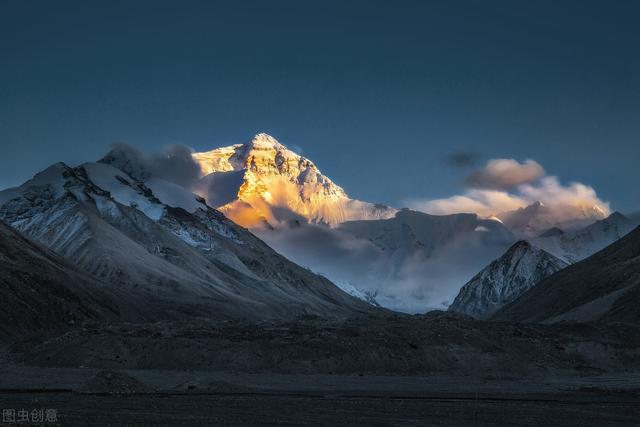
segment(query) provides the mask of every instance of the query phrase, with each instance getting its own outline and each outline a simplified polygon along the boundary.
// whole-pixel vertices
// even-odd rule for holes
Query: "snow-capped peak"
[[[333,225],[350,220],[386,218],[393,216],[397,210],[350,199],[344,190],[321,172],[313,162],[289,149],[267,133],[258,133],[250,142],[215,149],[207,152],[193,153],[192,157],[199,165],[204,176],[196,191],[234,220],[244,226],[253,226],[266,221],[275,226],[282,222],[301,217],[309,221]],[[222,188],[227,187],[230,182],[238,182],[225,190],[229,194],[220,194]],[[217,200],[228,201],[222,206],[216,205]]]
[[[271,135],[264,133],[257,133],[248,144],[254,148],[273,149],[277,149],[282,150],[287,148],[273,137]]]
[[[203,176],[216,172],[224,172],[244,170],[248,170],[261,175],[276,174],[288,176],[289,178],[296,179],[304,172],[311,171],[315,174],[321,176],[323,181],[331,183],[339,192],[344,193],[342,189],[333,183],[321,173],[312,161],[294,152],[279,142],[273,137],[264,133],[258,133],[249,142],[215,149],[207,152],[193,153],[193,158],[200,166]]]

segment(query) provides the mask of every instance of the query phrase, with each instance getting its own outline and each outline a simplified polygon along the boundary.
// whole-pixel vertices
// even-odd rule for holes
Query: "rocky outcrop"
[[[490,264],[464,285],[448,310],[467,314],[477,318],[486,318],[505,305],[513,301],[525,292],[547,277],[567,266],[565,262],[542,250],[534,247],[525,241],[518,241],[502,256]]]

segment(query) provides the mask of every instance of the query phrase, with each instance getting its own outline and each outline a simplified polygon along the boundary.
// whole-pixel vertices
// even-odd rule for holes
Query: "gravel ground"
[[[426,316],[375,318],[336,322],[309,318],[287,323],[194,321],[135,325],[84,325],[54,336],[32,336],[6,346],[0,354],[0,409],[32,409],[49,408],[57,410],[59,425],[156,425],[412,425],[483,426],[506,425],[533,426],[574,426],[640,425],[640,384],[639,329],[631,324],[568,324],[549,326],[474,321],[464,317],[436,314]]]

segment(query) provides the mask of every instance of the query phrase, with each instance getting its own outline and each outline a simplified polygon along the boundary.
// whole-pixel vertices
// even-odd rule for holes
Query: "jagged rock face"
[[[258,134],[249,143],[220,148],[205,153],[194,153],[193,157],[200,166],[204,176],[196,191],[216,206],[216,201],[226,201],[219,209],[237,223],[249,227],[258,225],[265,220],[273,226],[281,222],[299,218],[312,222],[334,225],[350,220],[387,218],[393,216],[397,210],[387,207],[350,199],[342,188],[323,175],[313,162],[291,151],[267,134]],[[228,194],[222,195],[219,183],[223,180],[228,184],[235,176],[240,178],[240,184],[237,189],[232,185],[226,190]]]
[[[245,229],[235,224],[188,191],[153,177],[143,183],[111,165],[100,163],[87,163],[74,169],[59,163],[42,172],[20,187],[0,192],[0,219],[63,256],[86,273],[144,300],[153,310],[151,318],[183,318],[189,316],[283,318],[309,313],[343,316],[370,310],[370,306],[345,294],[327,280],[297,266],[278,254]],[[170,200],[166,204],[156,196],[156,190]]]
[[[515,244],[502,256],[493,262],[465,284],[448,310],[463,313],[479,318],[487,318],[503,306],[513,301],[525,292],[547,277],[567,266],[565,262],[542,250],[534,247],[524,241],[520,241]]]

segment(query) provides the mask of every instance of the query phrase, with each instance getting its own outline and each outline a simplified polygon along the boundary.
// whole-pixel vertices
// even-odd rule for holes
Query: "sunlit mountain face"
[[[194,189],[212,205],[217,207],[235,222],[246,227],[262,226],[267,224],[275,227],[284,222],[299,220],[332,226],[351,220],[381,219],[393,217],[397,209],[351,199],[343,189],[322,173],[313,162],[293,152],[269,135],[259,133],[250,142],[192,154],[201,169],[203,176]]]

